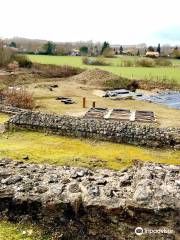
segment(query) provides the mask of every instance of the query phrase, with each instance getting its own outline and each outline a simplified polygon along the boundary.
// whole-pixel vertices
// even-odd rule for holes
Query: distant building
[[[76,49],[73,49],[71,52],[71,56],[80,56],[80,51]]]
[[[159,52],[153,52],[147,51],[146,53],[146,57],[149,57],[154,58],[152,57],[157,58],[160,56]]]
[[[7,45],[3,45],[4,48],[8,49],[12,52],[18,52],[18,48],[11,47]]]
[[[130,56],[134,56],[135,54],[136,53],[132,50],[125,50],[121,53],[124,55]]]
[[[141,44],[131,45],[121,45],[117,44],[115,45],[111,45],[111,49],[112,47],[116,53],[117,52],[119,55],[120,53],[120,47],[122,46],[123,50],[124,51],[120,54],[128,55],[132,56],[137,55],[137,51],[139,50],[140,55],[143,55],[144,54],[144,50],[147,48],[146,44]]]

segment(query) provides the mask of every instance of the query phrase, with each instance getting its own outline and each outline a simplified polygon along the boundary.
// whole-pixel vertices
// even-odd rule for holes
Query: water
[[[136,92],[132,92],[126,89],[117,89],[119,90],[115,90],[107,91],[104,96],[105,97],[115,98],[118,97],[118,99],[124,99],[127,97],[132,97],[132,99],[142,101],[146,101],[154,103],[160,104],[176,109],[180,109],[180,91],[165,91],[159,92],[155,94],[150,95],[146,95],[141,93]]]
[[[165,92],[160,92],[154,95],[144,95],[140,97],[136,97],[137,100],[141,100],[148,101],[153,103],[162,104],[167,106],[171,108],[180,109],[180,92],[176,91],[163,91]]]

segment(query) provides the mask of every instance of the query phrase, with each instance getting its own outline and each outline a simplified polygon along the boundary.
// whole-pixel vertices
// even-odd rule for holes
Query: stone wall
[[[15,115],[19,113],[25,112],[28,110],[17,108],[18,107],[13,107],[10,105],[8,105],[0,104],[0,112],[3,113],[13,115]]]
[[[84,138],[93,138],[93,139],[109,141],[120,143],[125,143],[137,145],[143,145],[153,147],[173,147],[177,149],[180,148],[180,129],[170,128],[164,129],[155,127],[151,125],[141,125],[136,123],[102,119],[88,119],[76,117],[64,116],[59,116],[34,112],[28,111],[30,112],[25,112],[19,113],[12,117],[6,125],[7,129],[18,128],[23,128],[57,135]]]
[[[27,223],[27,221],[39,224],[45,224],[46,228],[53,226],[65,239],[98,240],[133,240],[138,239],[155,240],[159,239],[164,240],[178,240],[180,236],[180,166],[167,165],[141,162],[136,161],[133,166],[122,171],[113,171],[102,169],[92,171],[85,168],[75,168],[46,165],[38,165],[13,161],[8,159],[0,160],[0,217],[8,220]],[[166,233],[144,233],[143,238],[141,238],[134,233],[135,227],[141,227],[144,229],[164,231]]]

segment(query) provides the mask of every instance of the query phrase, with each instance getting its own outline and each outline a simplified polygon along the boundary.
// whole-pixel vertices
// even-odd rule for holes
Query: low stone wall
[[[136,145],[143,145],[151,147],[169,147],[180,148],[180,129],[166,128],[168,129],[158,128],[151,125],[142,125],[135,123],[118,121],[114,120],[98,119],[88,119],[76,117],[64,116],[58,116],[28,111],[30,112],[24,112],[17,114],[10,119],[6,125],[6,128],[10,129],[15,128],[22,128],[54,134],[63,136],[67,136],[83,138],[93,138],[99,140],[112,141],[112,142],[133,144]]]
[[[180,236],[180,166],[167,165],[141,162],[135,162],[133,166],[122,171],[113,171],[102,169],[92,171],[85,168],[75,168],[46,165],[39,165],[31,164],[4,159],[0,161],[0,216],[11,221],[32,222],[39,224],[45,224],[46,228],[54,226],[64,238],[63,239],[99,240],[103,239],[110,240],[130,240],[139,239],[154,240],[161,239],[178,240]],[[134,232],[136,227],[141,227],[145,230],[165,231],[165,233],[144,233],[144,238],[139,238]]]
[[[17,108],[18,107],[13,107],[9,105],[0,104],[0,112],[3,113],[13,115],[15,115],[19,113],[25,112],[28,110]]]

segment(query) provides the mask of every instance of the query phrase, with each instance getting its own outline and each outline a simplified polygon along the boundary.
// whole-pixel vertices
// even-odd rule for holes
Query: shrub
[[[129,60],[125,60],[122,62],[122,66],[126,67],[130,67],[134,66],[139,67],[148,67],[163,66],[172,66],[172,62],[170,60],[161,58],[153,60],[146,59],[142,58],[142,59],[137,60],[133,62],[134,61]]]
[[[133,61],[129,60],[125,60],[122,62],[122,66],[126,67],[130,67],[134,66],[134,65]]]
[[[105,50],[105,49],[109,48],[108,49],[110,48],[110,44],[109,43],[105,41],[102,46],[101,53],[102,55]]]
[[[127,78],[120,77],[119,79],[115,79],[107,80],[105,83],[105,87],[109,89],[119,89],[123,88],[128,89],[133,91],[137,89],[138,87],[138,83],[136,81],[132,80],[131,80]]]
[[[13,54],[13,52],[8,48],[3,47],[3,45],[4,44],[0,43],[0,67],[2,67],[6,66],[11,62]]]
[[[138,67],[153,67],[154,66],[154,62],[151,60],[144,59],[140,59],[140,60],[135,61],[135,65]]]
[[[154,52],[155,50],[153,46],[149,46],[148,49],[149,52]]]
[[[5,99],[5,103],[8,104],[9,104],[15,107],[26,109],[33,109],[35,105],[34,101],[33,96],[32,94],[22,89],[16,89],[12,88],[11,90],[4,91],[3,96],[4,94]]]
[[[103,54],[102,55],[106,58],[113,58],[115,54],[114,53],[113,49],[109,48],[106,48],[103,52]]]
[[[96,58],[92,61],[92,65],[101,66],[107,66],[111,64],[109,63],[108,63],[104,57],[100,56]]]
[[[64,77],[68,77],[76,75],[84,71],[83,69],[69,66],[67,65],[62,66],[52,65],[44,64],[34,63],[33,66],[33,72],[43,76],[44,77],[60,77],[58,78]]]
[[[83,64],[89,65],[89,58],[87,57],[83,57],[82,60]]]
[[[107,66],[111,64],[109,63],[108,63],[104,57],[100,56],[96,58],[91,58],[85,57],[82,59],[83,63],[87,65],[104,66]]]
[[[19,67],[19,66],[18,62],[14,61],[13,62],[8,64],[8,66],[7,66],[10,71],[17,71]]]
[[[27,56],[23,55],[14,55],[13,60],[14,58],[14,61],[18,62],[19,66],[19,67],[26,68],[31,68],[32,67],[32,63],[28,58]]]
[[[132,91],[137,91],[135,90],[139,88],[139,83],[135,80],[133,80],[128,84],[127,89],[128,89]]]
[[[173,50],[172,55],[172,57],[176,59],[180,59],[180,51],[177,47]]]
[[[88,47],[84,46],[83,46],[79,49],[82,56],[83,55],[87,55],[88,53]]]
[[[158,66],[172,66],[172,62],[170,60],[164,59],[158,58],[160,59],[156,59],[155,61],[155,65]]]
[[[55,50],[56,46],[53,42],[49,41],[43,45],[43,49],[45,54],[48,55],[54,55],[55,54]]]

